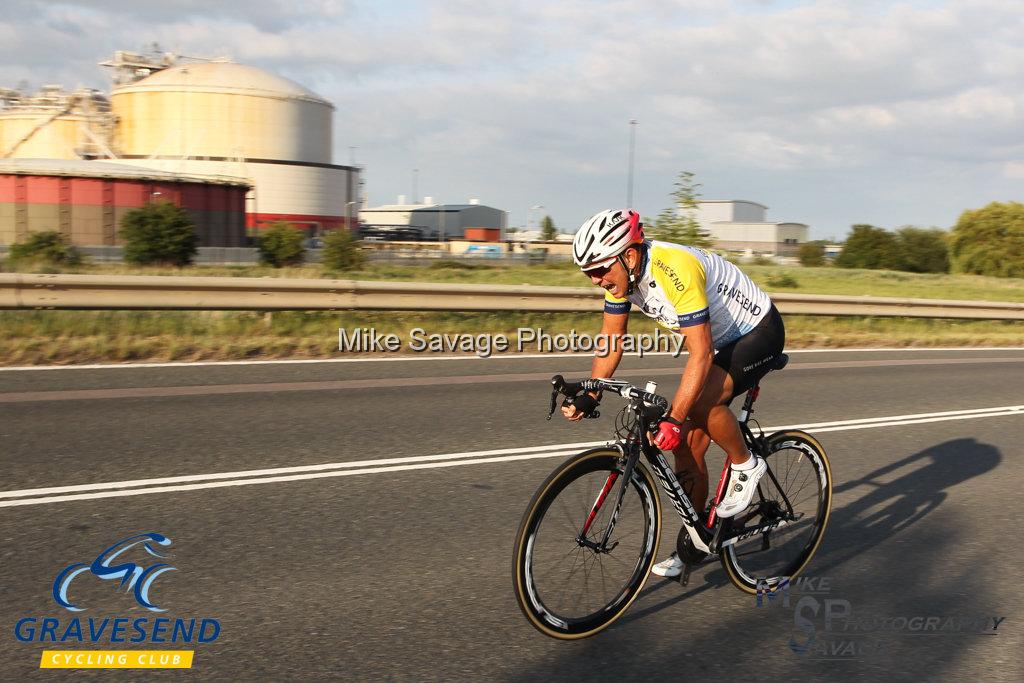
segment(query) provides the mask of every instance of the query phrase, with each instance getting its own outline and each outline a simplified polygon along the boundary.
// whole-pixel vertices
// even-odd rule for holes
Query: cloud
[[[412,167],[423,168],[421,185],[436,197],[458,199],[473,194],[513,209],[513,222],[525,217],[513,207],[544,203],[565,226],[579,222],[595,208],[623,201],[629,118],[637,118],[637,187],[643,211],[653,214],[665,204],[675,173],[686,167],[706,179],[705,192],[793,207],[786,218],[824,224],[840,235],[869,201],[882,216],[886,207],[871,198],[870,179],[885,177],[898,197],[936,196],[935,202],[912,206],[892,199],[893,223],[936,223],[964,208],[952,202],[988,201],[990,192],[1010,192],[1024,149],[1019,133],[1024,112],[1024,8],[1017,2],[879,2],[719,0],[572,0],[512,3],[487,0],[416,3],[394,0],[375,2],[181,2],[125,4],[93,0],[35,3],[14,0],[0,23],[0,81],[103,85],[105,77],[93,64],[117,49],[140,49],[152,41],[191,56],[224,54],[294,79],[336,102],[335,158],[348,160],[348,146],[358,146],[359,161],[367,164],[370,198],[382,201],[403,192]],[[821,205],[819,178],[862,189]],[[958,192],[925,189],[925,185],[960,178]],[[810,213],[800,215],[801,194]]]
[[[1006,178],[1017,180],[1020,180],[1024,179],[1024,162],[1018,161],[1013,162],[1005,162],[1003,172]]]

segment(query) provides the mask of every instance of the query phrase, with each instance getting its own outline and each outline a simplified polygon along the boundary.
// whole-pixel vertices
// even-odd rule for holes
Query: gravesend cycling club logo
[[[154,549],[153,544],[165,547],[171,545],[171,539],[159,533],[145,533],[119,541],[100,553],[91,564],[73,563],[60,572],[54,582],[52,591],[55,601],[61,606],[71,611],[81,611],[85,609],[70,602],[68,596],[68,590],[72,581],[82,573],[88,572],[102,580],[120,580],[118,587],[133,592],[136,600],[140,605],[154,612],[166,611],[151,603],[149,597],[149,592],[153,583],[162,573],[176,570],[167,563],[160,562],[144,567],[129,561],[122,561],[112,566],[119,557],[133,548],[141,545],[144,550],[153,557],[163,559],[168,556],[159,553]]]
[[[194,650],[177,649],[186,646],[211,643],[222,633],[219,620],[208,617],[169,617],[155,616],[73,617],[68,619],[28,616],[18,619],[13,630],[16,640],[23,643],[85,644],[145,646],[171,644],[174,649],[43,650],[39,668],[191,668]],[[155,597],[157,579],[177,569],[168,562],[172,540],[161,533],[147,532],[126,537],[105,548],[89,562],[78,561],[62,567],[50,587],[54,601],[67,612],[80,613],[89,607],[73,598],[75,591],[82,591],[88,581],[112,582],[114,592],[133,595],[134,603],[128,600],[125,608],[144,608],[151,613],[163,613],[167,611]]]

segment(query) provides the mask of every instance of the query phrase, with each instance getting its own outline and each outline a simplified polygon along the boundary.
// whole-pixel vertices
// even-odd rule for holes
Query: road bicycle
[[[594,378],[571,383],[559,375],[553,377],[549,420],[561,393],[568,403],[583,392],[612,392],[629,400],[616,419],[616,441],[572,456],[555,469],[535,493],[524,514],[515,539],[513,562],[514,588],[518,603],[530,623],[544,634],[559,639],[578,639],[597,634],[618,619],[638,596],[649,575],[659,548],[662,516],[655,476],[683,522],[675,546],[685,566],[679,581],[686,586],[692,567],[717,554],[730,581],[744,592],[772,591],[801,573],[819,546],[831,511],[832,479],[828,458],[821,444],[811,435],[798,430],[784,430],[765,436],[758,422],[750,418],[761,387],[749,389],[738,420],[747,447],[766,460],[767,470],[749,507],[733,518],[718,519],[714,509],[725,495],[730,466],[727,458],[715,494],[704,513],[700,517],[661,451],[650,442],[650,434],[670,407],[667,399],[654,393],[657,385],[650,381],[644,390],[620,380]],[[771,370],[781,370],[789,360],[784,353],[774,361]]]

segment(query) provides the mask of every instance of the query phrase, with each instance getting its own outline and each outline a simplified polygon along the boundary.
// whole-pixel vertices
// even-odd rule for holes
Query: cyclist
[[[736,266],[706,250],[665,242],[645,240],[639,214],[631,209],[601,211],[585,222],[574,235],[573,259],[593,284],[606,289],[602,332],[611,342],[626,333],[631,305],[636,305],[662,326],[684,335],[689,357],[668,413],[659,423],[652,440],[657,447],[674,452],[676,473],[698,511],[704,510],[708,494],[708,476],[704,457],[712,439],[724,450],[731,462],[727,493],[715,511],[720,518],[733,517],[749,505],[758,482],[766,469],[765,462],[747,450],[735,416],[728,407],[734,396],[751,389],[768,372],[770,361],[783,352],[785,333],[782,318],[768,296]],[[594,356],[591,378],[611,378],[623,354],[621,344],[610,342],[607,356]],[[577,397],[572,405],[562,404],[563,416],[575,422],[595,408],[601,397],[593,393]],[[674,553],[651,570],[659,576],[673,577],[681,574],[684,562]]]

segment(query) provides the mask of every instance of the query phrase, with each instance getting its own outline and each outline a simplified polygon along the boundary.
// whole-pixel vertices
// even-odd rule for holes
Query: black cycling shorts
[[[782,353],[785,340],[785,330],[782,317],[773,303],[769,312],[755,328],[734,342],[718,351],[713,360],[713,364],[723,368],[733,380],[733,391],[730,401],[736,396],[747,391],[753,387],[766,375],[770,368],[770,362]]]

